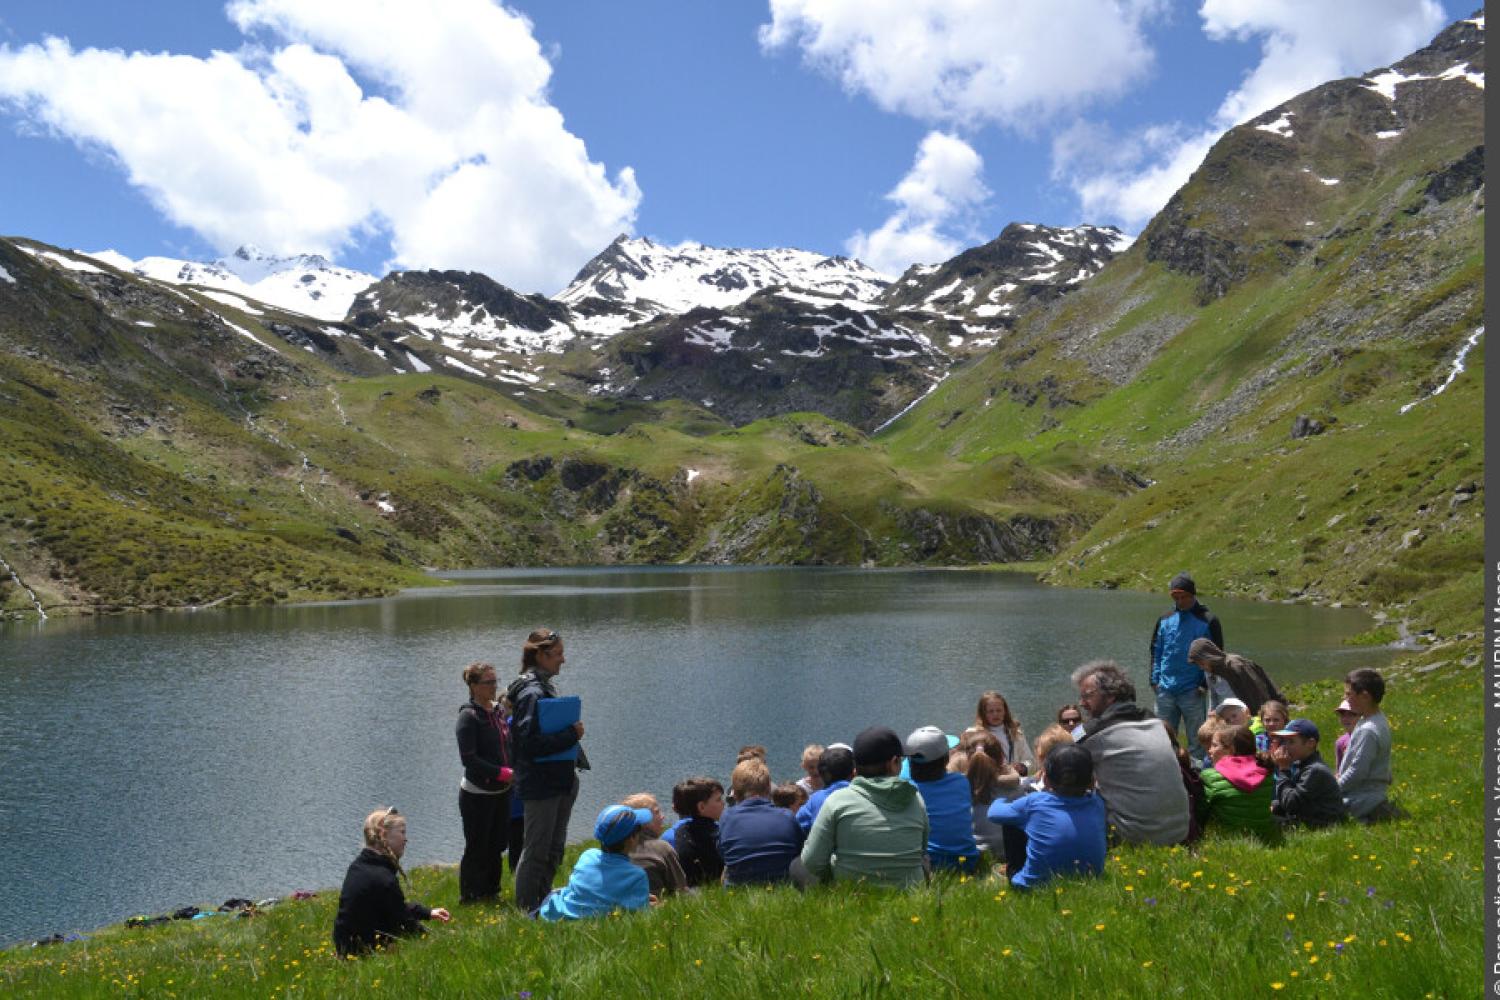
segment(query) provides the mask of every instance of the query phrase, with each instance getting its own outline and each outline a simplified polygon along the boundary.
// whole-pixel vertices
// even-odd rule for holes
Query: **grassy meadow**
[[[1054,995],[1472,997],[1482,988],[1481,785],[1476,772],[1482,740],[1480,645],[1472,640],[1435,647],[1392,670],[1385,706],[1395,732],[1396,797],[1411,813],[1405,821],[1367,829],[1354,824],[1296,835],[1281,849],[1211,833],[1194,849],[1123,848],[1110,851],[1107,875],[1022,894],[993,879],[941,878],[919,892],[895,893],[836,888],[801,894],[789,887],[731,891],[710,889],[648,911],[564,926],[527,921],[506,906],[459,907],[453,867],[414,871],[410,895],[454,910],[454,920],[389,951],[340,961],[329,943],[337,887],[246,919],[223,916],[138,929],[110,926],[72,943],[0,952],[0,995],[21,997],[396,996],[519,998],[610,996],[990,996],[1022,986]],[[1331,758],[1337,683],[1323,680],[1294,691],[1326,733]]]

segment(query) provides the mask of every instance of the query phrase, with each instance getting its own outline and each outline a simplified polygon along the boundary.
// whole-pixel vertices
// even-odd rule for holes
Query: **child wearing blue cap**
[[[543,901],[537,912],[540,918],[551,921],[581,919],[606,915],[615,909],[636,910],[655,904],[657,899],[650,895],[646,872],[631,861],[630,854],[642,838],[642,830],[654,820],[648,809],[634,809],[621,804],[604,808],[596,820],[594,834],[601,846],[583,851],[564,888],[552,891]]]

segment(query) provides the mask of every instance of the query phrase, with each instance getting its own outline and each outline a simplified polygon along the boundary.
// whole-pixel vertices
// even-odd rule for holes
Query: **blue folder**
[[[577,696],[563,696],[559,697],[539,699],[537,703],[538,723],[543,734],[557,733],[569,728],[581,719],[581,699]],[[577,742],[563,751],[535,758],[536,762],[576,761],[578,754]]]

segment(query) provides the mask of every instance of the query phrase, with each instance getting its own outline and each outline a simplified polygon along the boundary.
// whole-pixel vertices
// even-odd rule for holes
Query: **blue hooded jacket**
[[[604,852],[598,848],[590,848],[581,855],[565,887],[550,892],[536,914],[542,919],[552,921],[578,919],[606,915],[614,909],[637,910],[649,906],[649,884],[646,872],[624,855]]]
[[[1203,605],[1196,602],[1188,611],[1181,611],[1175,608],[1160,618],[1153,629],[1150,648],[1151,675],[1150,684],[1152,688],[1176,694],[1189,693],[1207,684],[1202,670],[1187,660],[1188,648],[1196,638],[1207,637],[1223,649],[1222,629],[1217,618]]]

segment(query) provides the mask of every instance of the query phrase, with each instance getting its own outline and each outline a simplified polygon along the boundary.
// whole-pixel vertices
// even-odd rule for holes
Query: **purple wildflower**
[[[1367,898],[1375,896],[1377,891],[1375,886],[1371,886],[1366,888],[1366,894]]]

